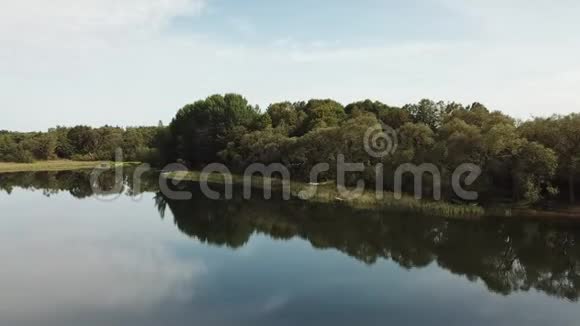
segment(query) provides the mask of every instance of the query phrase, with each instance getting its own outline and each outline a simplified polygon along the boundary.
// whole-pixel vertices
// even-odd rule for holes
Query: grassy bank
[[[60,171],[84,169],[89,169],[94,168],[100,166],[108,166],[112,163],[108,162],[88,162],[78,161],[58,160],[56,161],[40,161],[32,163],[14,163],[0,162],[0,173],[15,172],[22,172],[45,171]]]
[[[316,186],[301,182],[291,181],[290,185],[292,197],[298,200],[303,200],[314,203],[325,203],[341,205],[358,209],[377,210],[381,210],[393,212],[401,212],[424,215],[451,218],[466,218],[470,219],[483,217],[486,213],[482,207],[473,205],[458,205],[440,201],[418,200],[411,196],[404,195],[402,199],[396,199],[393,193],[389,192],[384,192],[382,198],[377,198],[377,194],[373,191],[366,191],[359,196],[351,199],[342,197],[338,191],[335,183],[325,183]],[[192,181],[196,182],[200,180],[200,172],[171,172],[165,174],[166,177],[177,180]],[[264,177],[253,176],[251,179],[252,186],[257,189],[263,189]],[[218,174],[213,174],[209,176],[208,181],[215,184],[224,184],[224,177]],[[271,182],[274,191],[283,189],[281,180],[273,178]],[[242,185],[244,180],[242,176],[238,175],[232,175],[234,185]],[[311,196],[305,197],[303,193],[315,193]]]
[[[523,217],[527,218],[540,219],[563,220],[580,220],[580,206],[576,205],[569,205],[571,206],[559,207],[548,210],[546,209],[520,208],[511,210],[510,215],[512,217],[519,218]]]

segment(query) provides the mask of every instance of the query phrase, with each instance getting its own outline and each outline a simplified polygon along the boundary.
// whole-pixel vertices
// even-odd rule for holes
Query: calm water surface
[[[149,184],[145,192],[137,195],[129,186],[123,195],[113,201],[97,201],[88,187],[87,172],[0,174],[0,325],[354,325],[577,325],[580,321],[580,229],[573,224],[493,221],[453,221],[407,216],[384,216],[332,206],[307,206],[303,203],[286,203],[258,201],[210,201],[196,194],[191,201],[170,201],[157,192],[154,183]]]

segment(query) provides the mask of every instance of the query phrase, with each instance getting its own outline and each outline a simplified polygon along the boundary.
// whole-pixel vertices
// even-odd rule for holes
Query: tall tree
[[[528,139],[540,143],[549,148],[555,151],[559,159],[559,167],[560,175],[567,180],[569,200],[572,204],[576,200],[575,192],[576,176],[578,172],[580,157],[580,118],[580,114],[572,114],[567,116],[555,116],[548,118],[540,118],[524,123],[520,128],[522,135]]]
[[[170,128],[176,148],[177,158],[183,159],[195,165],[212,162],[218,160],[217,153],[223,150],[227,144],[226,136],[234,127],[239,126],[250,129],[260,117],[259,108],[250,106],[245,98],[236,94],[226,94],[225,96],[219,95],[213,95],[204,100],[187,105],[179,111],[171,123]]]

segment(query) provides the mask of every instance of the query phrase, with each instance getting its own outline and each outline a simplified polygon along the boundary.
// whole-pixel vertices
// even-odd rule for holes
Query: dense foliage
[[[312,166],[323,161],[335,167],[338,154],[344,154],[347,162],[363,162],[367,168],[365,172],[350,175],[349,181],[353,182],[362,178],[370,185],[375,182],[375,166],[380,163],[385,166],[383,183],[386,190],[393,189],[393,176],[397,167],[405,163],[432,163],[439,167],[443,176],[444,194],[447,199],[454,199],[450,185],[452,172],[462,163],[472,163],[481,167],[484,173],[471,188],[479,192],[481,201],[496,201],[536,202],[543,198],[554,197],[561,192],[568,193],[572,201],[580,153],[580,115],[558,116],[545,119],[538,119],[522,123],[498,111],[491,111],[481,104],[464,105],[425,100],[398,108],[369,100],[350,104],[345,107],[330,99],[296,103],[286,102],[271,104],[263,114],[239,95],[229,94],[224,96],[215,95],[181,109],[170,125],[165,145],[166,161],[171,162],[182,160],[197,168],[211,162],[219,161],[238,171],[255,162],[267,164],[281,163],[288,167],[294,178],[307,179]],[[393,154],[380,158],[371,157],[364,149],[365,132],[380,122],[396,130],[399,138],[398,150]],[[334,168],[322,175],[324,179],[333,179],[337,176]],[[425,192],[429,193],[429,187],[425,187]]]
[[[241,171],[251,163],[281,163],[289,169],[295,179],[308,180],[310,169],[318,163],[326,162],[335,167],[339,153],[344,155],[346,162],[364,163],[365,172],[349,174],[347,182],[353,183],[362,178],[370,186],[375,183],[375,166],[384,164],[383,187],[387,190],[393,190],[395,169],[403,163],[431,163],[439,167],[442,177],[444,198],[448,200],[455,200],[451,187],[451,174],[462,163],[472,163],[482,168],[483,173],[470,188],[479,192],[479,202],[517,202],[532,203],[559,196],[575,201],[574,191],[580,166],[580,115],[556,116],[520,122],[498,111],[491,111],[478,102],[468,106],[459,104],[423,100],[416,104],[395,107],[368,100],[347,105],[328,99],[303,102],[284,102],[271,104],[265,112],[249,104],[245,98],[237,94],[215,95],[182,107],[168,127],[117,128],[113,127],[92,128],[84,126],[51,129],[48,133],[22,133],[0,132],[0,160],[21,162],[59,158],[81,160],[98,160],[113,159],[116,147],[124,150],[126,160],[148,161],[159,165],[181,161],[196,169],[214,161],[224,163],[234,171]],[[364,148],[365,134],[368,129],[381,123],[397,130],[398,146],[396,152],[381,158],[370,156]],[[322,181],[336,179],[336,168],[321,174]],[[404,191],[412,191],[412,180],[404,180]],[[430,196],[431,187],[424,187],[425,194]],[[425,185],[430,184],[429,175],[425,174]]]
[[[135,127],[123,128],[106,126],[99,128],[93,128],[86,126],[77,126],[72,128],[60,127],[44,132],[21,133],[15,132],[0,131],[0,161],[28,163],[37,160],[69,159],[82,161],[111,160],[115,159],[115,151],[119,148],[123,150],[124,159],[130,161],[158,161],[157,142],[162,127]]]

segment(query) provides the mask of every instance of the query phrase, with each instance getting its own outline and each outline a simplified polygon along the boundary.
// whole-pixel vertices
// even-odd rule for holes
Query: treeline
[[[71,128],[63,127],[58,127],[45,132],[35,132],[27,133],[0,131],[0,161],[27,163],[38,160],[66,159],[82,161],[111,160],[115,159],[115,150],[119,148],[123,149],[124,160],[131,161],[140,161],[155,162],[159,161],[158,149],[159,145],[157,137],[164,128],[162,126],[156,127],[134,127],[124,128],[107,126],[99,128],[94,128],[86,126],[76,126]]]
[[[443,178],[443,194],[447,200],[456,200],[450,186],[452,172],[462,163],[472,163],[482,167],[483,173],[470,188],[480,193],[479,202],[517,202],[532,203],[559,196],[574,201],[574,188],[579,168],[580,152],[580,115],[556,116],[520,122],[498,111],[492,111],[478,103],[466,106],[456,103],[448,103],[423,100],[416,104],[395,107],[369,100],[344,106],[330,99],[294,103],[290,102],[274,103],[263,113],[238,94],[212,95],[206,99],[187,105],[179,111],[166,131],[160,153],[166,162],[183,161],[196,168],[211,162],[223,162],[232,169],[240,171],[251,163],[260,162],[265,164],[282,163],[291,171],[293,177],[307,179],[311,168],[318,163],[325,162],[335,167],[338,154],[344,154],[347,162],[365,163],[366,172],[350,174],[348,181],[353,184],[361,178],[369,185],[375,182],[375,167],[379,162],[384,165],[384,188],[392,191],[394,172],[401,163],[432,163],[439,167]],[[398,148],[393,154],[380,158],[371,157],[364,148],[366,130],[381,122],[396,130],[399,138]],[[322,174],[323,179],[335,179],[336,168]],[[407,179],[405,191],[414,192],[412,179]],[[424,186],[433,181],[425,174]],[[423,190],[427,196],[433,190],[427,186]]]
[[[543,199],[562,198],[574,202],[580,158],[580,115],[556,116],[521,122],[498,111],[492,111],[479,103],[468,105],[423,100],[418,103],[397,107],[370,100],[344,105],[330,99],[274,103],[264,111],[251,105],[240,94],[214,95],[186,106],[179,110],[169,126],[130,128],[109,127],[95,128],[80,126],[72,128],[57,127],[45,133],[26,133],[0,132],[0,161],[29,162],[35,160],[60,159],[85,160],[113,160],[116,148],[123,148],[125,161],[143,161],[159,166],[169,163],[182,162],[197,169],[208,163],[222,162],[235,171],[241,171],[251,163],[281,163],[287,167],[295,179],[308,180],[311,168],[318,163],[329,163],[331,167],[336,167],[337,157],[342,154],[347,162],[365,163],[365,172],[348,174],[347,182],[353,185],[362,178],[370,187],[376,181],[375,168],[379,163],[384,165],[382,182],[385,190],[393,190],[395,170],[403,163],[421,164],[430,162],[438,167],[442,175],[444,199],[456,200],[451,184],[451,176],[454,170],[463,163],[473,163],[482,168],[483,173],[470,188],[478,192],[480,203],[516,202],[535,203]],[[396,130],[398,137],[398,148],[393,154],[378,158],[369,155],[365,149],[365,135],[368,129],[381,123]],[[433,192],[431,175],[425,174],[423,192],[427,197]],[[414,192],[412,175],[405,175],[403,191]],[[322,181],[336,179],[336,168],[321,174]]]

